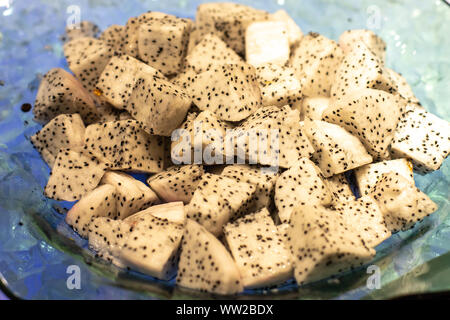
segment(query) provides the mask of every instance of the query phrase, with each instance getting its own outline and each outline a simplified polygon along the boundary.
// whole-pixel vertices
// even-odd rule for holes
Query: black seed
[[[24,103],[21,107],[21,111],[24,112],[29,112],[31,110],[32,106],[32,105],[28,103]]]

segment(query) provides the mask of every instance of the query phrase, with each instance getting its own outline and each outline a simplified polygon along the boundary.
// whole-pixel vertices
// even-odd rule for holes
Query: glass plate
[[[50,172],[27,138],[39,129],[32,120],[32,114],[20,111],[23,103],[33,103],[40,79],[51,67],[68,67],[64,61],[60,37],[69,18],[79,9],[82,18],[96,22],[102,29],[113,23],[124,25],[128,18],[149,10],[157,10],[185,17],[194,17],[197,5],[204,1],[72,0],[57,1],[51,0],[29,1],[0,0],[0,280],[15,296],[30,299],[206,299],[218,297],[177,288],[173,282],[160,281],[133,272],[129,273],[97,260],[84,242],[64,222],[61,212],[71,204],[44,199],[42,191]],[[374,1],[332,0],[299,1],[295,0],[237,1],[262,9],[273,11],[284,7],[305,32],[315,31],[336,40],[340,33],[351,28],[371,28],[387,41],[387,65],[405,76],[426,109],[450,121],[449,101],[450,53],[450,7],[443,1],[410,1],[392,0]],[[327,280],[299,288],[291,281],[273,290],[247,291],[235,298],[298,299],[302,298],[333,299],[389,298],[397,295],[450,289],[450,252],[449,184],[450,168],[448,159],[440,170],[429,175],[416,177],[417,186],[438,203],[440,210],[409,231],[396,234],[379,246],[377,256],[371,264],[379,267],[382,288],[377,289],[367,285],[368,276],[367,267],[339,277],[331,281]],[[72,270],[81,272],[81,289],[70,289]]]

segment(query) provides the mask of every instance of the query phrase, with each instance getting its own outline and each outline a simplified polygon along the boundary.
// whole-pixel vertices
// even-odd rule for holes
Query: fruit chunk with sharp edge
[[[331,205],[333,197],[332,193],[321,171],[314,163],[304,157],[295,165],[288,170],[282,173],[277,180],[275,188],[275,204],[278,210],[279,217],[282,223],[288,222],[294,209],[302,203],[313,205],[317,204],[326,206]]]
[[[315,150],[312,158],[318,165],[325,177],[330,177],[336,174],[342,173],[359,167],[372,162],[372,158],[367,152],[365,148],[358,138],[351,134],[343,128],[337,125],[318,120],[311,120],[307,119],[304,123],[304,131]]]
[[[241,275],[243,286],[247,288],[263,287],[283,282],[292,276],[292,269],[290,253],[285,247],[284,242],[277,229],[267,209],[263,208],[262,210],[245,216],[231,223],[225,224],[224,230],[225,238]]]
[[[186,204],[189,203],[197,187],[204,172],[203,167],[198,165],[192,164],[193,165],[175,166],[171,167],[160,173],[151,176],[147,181],[152,190],[156,192],[160,198],[167,202],[182,201]]]
[[[403,158],[402,159],[388,160],[383,161],[375,163],[368,164],[359,168],[355,170],[355,175],[356,181],[360,191],[361,195],[368,195],[373,188],[374,188],[378,181],[384,173],[393,172],[397,173],[409,181],[414,184],[413,168],[411,162]]]
[[[369,195],[374,198],[384,216],[385,221],[388,228],[391,232],[395,232],[412,228],[416,223],[421,221],[427,216],[437,210],[437,205],[425,194],[415,187],[415,185],[399,174],[394,172],[389,172],[383,174]]]
[[[108,184],[113,185],[116,189],[116,198],[117,216],[119,219],[123,219],[137,212],[145,209],[160,202],[157,195],[148,187],[140,181],[122,172],[117,172],[109,171],[104,174],[100,184]]]
[[[73,201],[79,199],[97,187],[106,169],[106,164],[88,152],[84,151],[75,151],[68,149],[61,149],[56,157],[50,176],[44,191],[44,196],[57,200]]]
[[[44,124],[48,122],[55,117],[61,114],[73,114],[78,113],[86,124],[94,123],[99,120],[100,116],[96,108],[96,104],[95,100],[76,78],[66,71],[60,68],[54,68],[47,72],[44,76],[41,82],[37,93],[33,110],[34,118],[37,122]]]
[[[395,159],[405,157],[411,160],[416,171],[422,174],[437,170],[440,168],[443,162],[448,156],[450,152],[450,123],[438,117],[418,106],[414,105],[410,107],[410,111],[405,113],[401,119],[395,131],[391,147],[391,153]]]
[[[246,62],[256,67],[269,63],[281,66],[285,65],[289,58],[290,50],[289,40],[287,27],[285,23],[276,21],[264,21],[260,22],[255,22],[249,25],[246,30],[245,42],[246,50]]]
[[[40,130],[29,139],[33,145],[40,153],[43,158],[49,166],[51,168],[55,162],[56,157],[61,149],[70,149],[76,151],[80,151],[84,145],[84,136],[85,126],[79,114],[62,114],[55,117]]]
[[[149,173],[156,173],[163,170],[164,145],[161,137],[150,135],[145,131],[145,127],[139,122],[134,120],[122,120],[91,125],[86,128],[85,137],[85,149],[104,161],[111,170],[118,170],[133,171]]]
[[[82,197],[68,212],[65,221],[81,236],[85,238],[89,235],[89,226],[91,222],[91,219],[98,217],[107,217],[111,219],[117,219],[116,200],[116,191],[114,186],[105,184],[91,191]]]
[[[225,295],[230,295],[238,293],[243,290],[243,286],[238,268],[231,255],[220,241],[216,237],[195,221],[188,219],[186,225],[178,267],[178,273],[176,281],[179,286],[197,290]]]

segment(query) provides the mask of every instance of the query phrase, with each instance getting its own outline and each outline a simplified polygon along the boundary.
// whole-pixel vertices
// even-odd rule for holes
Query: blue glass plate
[[[185,17],[194,17],[197,5],[204,1],[174,0],[123,1],[117,0],[52,0],[28,1],[0,0],[0,280],[14,296],[31,299],[207,299],[216,297],[177,288],[173,282],[163,282],[132,272],[128,273],[97,260],[84,243],[64,222],[61,212],[72,204],[53,201],[43,198],[42,191],[50,172],[27,138],[40,127],[32,121],[32,114],[20,111],[23,103],[33,103],[41,76],[54,67],[66,68],[60,38],[68,19],[79,9],[83,20],[92,20],[102,28],[114,23],[123,25],[128,18],[149,10],[157,10]],[[333,0],[298,1],[294,0],[237,1],[273,12],[282,7],[290,13],[305,32],[316,31],[336,40],[342,31],[352,28],[369,28],[383,37],[387,43],[387,65],[405,76],[417,96],[429,111],[449,121],[450,36],[450,7],[443,1],[380,0],[373,5],[373,1]],[[377,289],[367,285],[368,274],[365,268],[343,275],[332,281],[322,281],[299,289],[292,281],[274,290],[248,291],[236,298],[298,299],[302,298],[333,299],[388,298],[402,294],[437,291],[450,289],[450,275],[447,271],[450,264],[450,240],[449,193],[450,165],[448,159],[439,171],[415,178],[417,185],[439,205],[440,210],[409,231],[397,234],[380,245],[374,264],[380,268],[381,288]],[[81,287],[74,286],[73,275],[79,271]]]

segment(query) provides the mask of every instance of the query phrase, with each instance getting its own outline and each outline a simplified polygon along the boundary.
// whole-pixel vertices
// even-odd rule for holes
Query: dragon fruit
[[[394,132],[402,116],[405,106],[405,101],[398,96],[395,96],[384,91],[372,89],[360,89],[347,96],[339,104],[334,104],[323,113],[323,120],[341,126],[349,132],[359,138],[369,153],[373,156],[374,160],[380,160],[389,159],[390,157],[388,148],[394,137]]]
[[[225,226],[224,231],[226,241],[238,268],[240,273],[244,288],[251,288],[268,286],[282,282],[292,276],[292,267],[290,261],[290,253],[285,247],[282,239],[267,209],[263,208],[262,210],[245,216]]]
[[[44,191],[44,196],[57,200],[73,201],[79,199],[89,192],[96,188],[104,174],[106,168],[106,164],[88,152],[84,151],[76,151],[68,149],[61,149],[56,157],[50,176]]]
[[[83,196],[68,212],[65,221],[69,225],[81,236],[85,238],[89,235],[89,227],[92,218],[101,217],[107,217],[113,219],[117,217],[116,204],[116,191],[114,186],[106,184],[98,187]]]
[[[391,69],[387,68],[384,69],[388,72],[388,73],[393,81],[395,87],[396,85],[397,89],[397,92],[410,103],[413,104],[420,104],[419,100],[418,99],[414,94],[411,87],[407,82],[405,78],[400,74]]]
[[[79,114],[61,114],[54,118],[39,131],[35,135],[31,136],[30,140],[34,147],[38,150],[45,161],[49,166],[51,168],[55,162],[56,157],[61,149],[69,149],[79,151],[84,147],[84,135],[85,127]]]
[[[181,252],[178,267],[178,273],[176,281],[179,286],[191,289],[196,289],[204,292],[208,292],[226,295],[236,294],[242,291],[243,287],[239,270],[231,255],[220,241],[216,237],[195,221],[188,219],[186,225],[182,243]]]
[[[213,33],[220,37],[225,42],[235,51],[242,56],[245,54],[245,36],[247,27],[253,22],[270,20],[270,14],[264,11],[255,9],[244,5],[227,2],[223,2],[221,3],[205,3],[198,6],[196,16],[196,24],[197,30],[201,31],[199,37],[206,33]]]
[[[269,63],[281,66],[284,66],[288,60],[290,55],[290,46],[287,26],[285,22],[271,21],[253,22],[247,27],[245,39],[246,59],[247,63],[256,67]]]
[[[164,79],[154,76],[140,78],[135,85],[129,98],[126,110],[136,119],[141,122],[150,130],[149,133],[164,136],[170,136],[173,130],[177,128],[184,120],[191,105],[191,99],[181,88]]]
[[[346,177],[345,174],[341,173],[328,178],[325,180],[328,185],[329,189],[333,194],[333,203],[339,203],[348,201],[352,201],[356,200],[356,198]]]
[[[80,37],[82,38],[77,38],[64,44],[63,48],[64,56],[68,64],[75,64],[83,55],[86,49],[91,46],[99,43],[101,44],[105,44],[104,42],[98,39],[91,37]]]
[[[242,63],[240,64],[225,64],[213,67],[209,70],[195,76],[189,88],[189,92],[195,105],[201,110],[208,110],[216,115],[220,120],[233,121],[240,121],[246,118],[257,110],[261,105],[261,95],[256,76],[255,70],[252,66]]]
[[[213,34],[220,38],[219,35],[216,35],[214,26],[208,23],[200,24],[196,21],[194,21],[189,35],[189,39],[187,51],[188,55],[190,54],[195,47],[199,44],[202,39],[208,35]]]
[[[108,184],[115,187],[117,200],[116,204],[117,210],[117,219],[123,219],[137,212],[145,209],[152,205],[159,203],[159,198],[154,192],[143,183],[124,173],[108,171],[104,175],[101,181],[101,184]]]
[[[339,101],[349,96],[354,91],[358,91],[367,88],[382,90],[391,93],[395,93],[398,89],[390,75],[390,73],[385,69],[383,64],[378,57],[363,44],[359,44],[358,47],[346,54],[338,68],[332,85],[330,94],[332,99],[336,101]]]
[[[133,119],[129,113],[127,111],[118,109],[114,107],[107,102],[105,101],[103,96],[99,96],[97,100],[101,103],[97,106],[97,110],[100,115],[100,119],[97,123],[111,122],[113,121],[126,120]]]
[[[143,61],[156,69],[160,70],[164,75],[172,75],[176,74],[181,70],[183,61],[186,55],[189,38],[189,34],[192,26],[192,21],[188,19],[173,18],[167,17],[146,20],[145,22],[141,23],[137,31],[138,35],[138,48],[139,58]]]
[[[85,133],[85,145],[84,149],[90,152],[107,164],[107,167],[113,170],[125,170],[150,173],[156,173],[163,170],[164,144],[162,138],[157,136],[150,135],[146,133],[143,125],[135,120],[121,120],[119,121],[109,122],[97,124],[93,124],[87,127]]]
[[[324,112],[330,105],[330,98],[325,97],[321,96],[315,97],[307,97],[302,100],[301,109],[301,119],[321,120]]]
[[[133,57],[138,58],[138,30],[140,25],[139,22],[139,18],[137,17],[132,17],[130,18],[129,18],[125,25],[123,48],[122,53],[123,51],[123,53]]]
[[[58,68],[54,68],[45,74],[40,84],[35,101],[35,105],[33,110],[34,118],[37,122],[44,124],[60,114],[71,114],[78,113],[86,124],[94,123],[99,120],[99,114],[96,108],[96,104],[95,100],[86,89],[82,86],[80,82],[69,73],[62,69]]]
[[[316,33],[305,35],[285,10],[272,14],[242,5],[225,2],[200,4],[194,21],[159,12],[150,11],[128,20],[125,26],[112,24],[102,33],[93,23],[82,21],[79,29],[67,29],[64,41],[64,54],[73,75],[59,68],[50,70],[41,83],[33,112],[36,120],[45,126],[29,139],[52,170],[43,195],[54,200],[78,201],[67,214],[66,221],[81,237],[88,238],[90,248],[101,258],[119,267],[137,271],[162,280],[172,279],[178,269],[177,284],[181,287],[225,295],[237,294],[247,288],[263,288],[281,283],[293,275],[299,284],[305,284],[360,267],[374,257],[376,247],[395,232],[410,228],[437,209],[437,205],[415,186],[412,168],[421,173],[438,170],[450,151],[449,123],[425,111],[404,78],[398,73],[384,66],[386,48],[383,40],[369,30],[352,30],[342,33],[338,43]],[[131,171],[149,175],[146,184],[125,173]],[[352,188],[357,183],[362,197]]]
[[[298,110],[292,110],[288,105],[281,108],[277,107],[264,107],[253,114],[237,127],[234,130],[233,137],[238,158],[244,154],[251,164],[257,164],[275,166],[286,168],[290,167],[304,157],[310,157],[314,150],[309,141],[302,133],[300,126],[300,118]]]
[[[300,81],[294,76],[294,69],[269,63],[260,66],[256,68],[256,72],[257,80],[259,84],[262,97],[262,106],[275,106],[282,107],[286,105],[292,105],[301,100],[302,96]]]
[[[343,201],[335,205],[334,208],[346,225],[352,226],[353,230],[358,234],[358,238],[360,238],[367,247],[374,248],[382,242],[391,236],[391,232],[387,227],[385,221],[384,216],[379,207],[377,202],[370,197],[366,196],[357,200],[347,201]]]
[[[406,230],[412,228],[414,224],[422,220],[427,216],[437,210],[437,205],[425,194],[415,187],[415,185],[398,173],[393,172],[389,172],[383,174],[369,195],[376,200],[380,209],[384,216],[385,221],[388,228],[392,233],[402,230]]]
[[[302,92],[306,97],[323,96],[329,96],[336,72],[343,58],[343,53],[341,48],[334,41],[316,33],[310,33],[303,37],[299,45],[295,49],[292,54],[289,63],[295,70],[295,74],[302,84]]]
[[[89,248],[96,252],[96,256],[102,259],[110,262],[120,267],[124,267],[123,263],[118,258],[123,247],[127,240],[130,228],[130,226],[121,220],[116,220],[106,217],[95,217],[97,218],[92,218],[88,226],[88,238]]]
[[[117,53],[122,54],[123,54],[123,50],[125,39],[125,26],[113,24],[106,28],[99,37],[99,39],[114,49]]]
[[[276,181],[275,192],[275,204],[278,210],[278,215],[282,223],[288,222],[295,207],[302,203],[313,205],[317,204],[326,206],[332,204],[333,195],[321,171],[314,163],[304,157],[288,170],[282,173]]]
[[[176,201],[152,206],[144,210],[134,214],[122,220],[127,223],[131,226],[133,226],[141,221],[141,217],[151,215],[157,218],[165,220],[169,222],[181,225],[185,225],[187,219],[184,204],[180,201]]]
[[[115,220],[105,217],[92,218],[88,226],[88,231],[89,247],[96,252],[98,257],[111,262],[116,265],[123,268],[132,268],[135,264],[136,256],[143,252],[155,257],[155,261],[152,262],[145,258],[141,262],[141,271],[164,279],[170,278],[173,274],[178,255],[179,254],[172,249],[179,244],[180,233],[180,229],[185,224],[186,218],[184,211],[184,207],[182,202],[175,202],[166,204],[153,206],[145,210],[132,215],[123,220]],[[165,228],[167,233],[172,229],[176,230],[175,235],[172,239],[177,243],[172,243],[170,237],[166,237],[163,233]],[[155,241],[149,245],[152,246],[149,253],[146,241]],[[130,242],[137,246],[126,250]],[[154,245],[159,247],[159,254],[155,254]],[[154,232],[146,231],[155,229],[153,223],[157,225]],[[144,232],[135,232],[137,228]],[[163,241],[158,243],[158,239]],[[139,246],[140,242],[144,246]],[[140,238],[142,234],[144,237]]]
[[[285,245],[286,248],[288,248],[288,230],[290,227],[289,223],[282,223],[277,225],[276,224],[277,231]],[[290,261],[292,261],[292,256],[290,250],[288,249],[289,252],[291,257]]]
[[[144,13],[137,17],[131,17],[125,25],[124,38],[123,53],[135,58],[139,58],[138,47],[139,31],[140,25],[148,21],[152,21],[155,19],[175,19],[176,17],[172,15],[165,14],[160,12],[155,12],[149,11]]]
[[[356,268],[371,260],[375,254],[375,250],[367,247],[359,236],[359,230],[357,230],[351,225],[339,218],[335,211],[319,206],[307,206],[299,205],[292,213],[290,221],[290,226],[287,231],[288,246],[292,254],[295,278],[298,284],[304,284],[325,278],[338,273]]]
[[[147,210],[146,214],[137,213],[138,217],[131,225],[128,237],[120,252],[120,261],[129,268],[131,268],[159,279],[167,280],[172,278],[175,274],[178,257],[179,248],[184,232],[184,225],[170,221],[167,219],[157,217]]]
[[[301,40],[303,36],[303,33],[301,29],[289,15],[285,10],[281,9],[270,15],[270,20],[282,22],[286,24],[288,37],[289,39],[289,43],[291,47],[295,47]]]
[[[236,165],[230,165],[225,167],[220,174],[225,177],[232,178],[240,182],[244,182],[250,184],[255,185],[256,189],[255,193],[253,194],[254,200],[253,198],[254,203],[253,207],[248,209],[252,213],[264,208],[271,208],[274,191],[275,183],[278,177],[278,172],[265,171],[264,168],[253,167],[248,165],[238,164]]]
[[[317,120],[311,120],[307,119],[304,123],[304,131],[309,140],[312,144],[315,150],[313,158],[318,165],[325,177],[329,177],[341,173],[348,171],[372,162],[372,158],[368,153],[358,138],[354,136],[341,127],[337,125]]]
[[[361,195],[368,195],[375,186],[377,182],[381,177],[384,173],[393,172],[397,173],[406,179],[413,184],[414,184],[413,168],[411,163],[407,160],[403,158],[404,159],[388,160],[383,161],[376,163],[368,164],[359,168],[355,170],[355,176],[358,187]]]
[[[363,29],[357,29],[353,30],[348,30],[341,34],[338,43],[346,55],[356,48],[361,44],[365,45],[368,49],[372,51],[383,65],[385,60],[386,47],[386,43],[372,31]]]
[[[223,156],[225,153],[224,141],[227,130],[231,130],[232,127],[227,123],[218,119],[214,114],[206,110],[197,114],[193,113],[189,114],[186,120],[182,125],[178,134],[173,133],[172,138],[171,153],[172,159],[176,164],[199,163],[204,163],[209,165],[216,164],[221,164],[224,160]]]
[[[401,119],[395,132],[391,147],[391,153],[396,158],[400,158],[405,157],[411,160],[416,171],[422,174],[439,169],[443,162],[450,153],[450,123],[428,112],[419,106],[412,105],[407,113]]]
[[[92,92],[95,90],[99,77],[108,63],[111,57],[117,54],[116,53],[113,48],[108,45],[104,42],[100,40],[92,38],[78,38],[69,42],[64,45],[64,53],[70,69],[76,77],[88,91]]]
[[[198,165],[173,166],[162,172],[151,176],[147,181],[151,189],[156,192],[161,199],[167,202],[182,201],[186,204],[189,203],[197,187],[204,172],[203,167]]]
[[[78,23],[80,24],[72,24],[67,26],[65,30],[65,35],[63,36],[63,40],[64,42],[68,42],[78,38],[88,37],[97,38],[100,32],[100,30],[98,26],[92,22],[88,21],[82,21]]]
[[[123,55],[119,57],[112,57],[101,74],[98,81],[97,85],[105,99],[108,102],[116,108],[121,109],[125,109],[132,93],[133,89],[140,78],[143,77],[151,79],[155,76],[164,78],[164,76],[157,70],[145,64],[134,58],[127,55]]]
[[[217,36],[213,34],[206,34],[197,45],[191,49],[188,55],[186,56],[184,64],[185,69],[193,69],[195,73],[201,73],[210,70],[211,68],[219,66],[226,63],[240,63],[244,60],[224,42]]]
[[[196,221],[205,227],[208,231],[217,236],[221,235],[223,226],[235,217],[247,212],[256,189],[254,185],[241,181],[237,181],[231,178],[205,173],[199,183],[189,203],[186,207],[187,217]]]
[[[196,74],[195,70],[191,67],[187,67],[177,75],[169,80],[176,85],[180,87],[187,92],[189,91],[189,88],[195,78]]]

